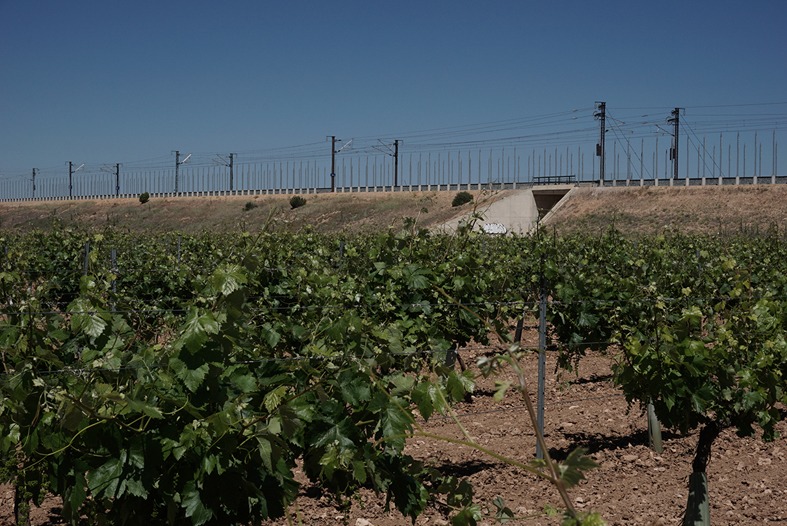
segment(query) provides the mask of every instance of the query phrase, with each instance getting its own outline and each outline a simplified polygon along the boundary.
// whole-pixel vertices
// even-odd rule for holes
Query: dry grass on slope
[[[775,185],[748,186],[658,187],[576,188],[569,199],[547,223],[548,228],[564,233],[583,231],[598,232],[613,227],[628,234],[643,235],[673,230],[689,233],[722,234],[741,234],[762,233],[775,230],[780,232],[787,228],[787,186]]]
[[[309,227],[322,232],[372,232],[402,225],[405,218],[414,218],[421,227],[430,228],[440,225],[460,214],[466,214],[472,210],[472,205],[453,208],[451,202],[457,192],[397,192],[389,193],[317,194],[304,195],[306,205],[292,210],[289,203],[291,195],[208,197],[152,198],[147,204],[140,204],[137,199],[0,203],[0,228],[10,230],[24,230],[34,228],[48,228],[55,222],[68,226],[81,226],[91,228],[113,227],[135,231],[155,232],[176,230],[186,232],[247,230],[254,231],[269,225],[277,229],[293,231]]]

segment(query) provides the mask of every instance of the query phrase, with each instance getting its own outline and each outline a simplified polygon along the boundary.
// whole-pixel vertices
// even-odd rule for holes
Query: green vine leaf
[[[288,391],[288,386],[284,385],[276,388],[266,393],[263,399],[263,403],[265,407],[268,412],[274,412],[281,404]]]
[[[96,338],[102,334],[107,327],[107,323],[92,305],[90,301],[84,298],[77,298],[68,306],[68,312],[71,313],[71,329],[76,333],[83,332],[92,338]]]
[[[200,313],[199,309],[192,307],[188,312],[182,334],[181,339],[186,349],[193,353],[199,350],[208,339],[209,335],[216,335],[219,331],[220,325],[215,316],[209,312]]]
[[[582,448],[577,448],[569,454],[565,461],[558,464],[558,471],[560,479],[566,484],[566,487],[572,487],[578,484],[581,480],[585,478],[585,473],[599,465],[590,457],[586,455],[586,450]]]
[[[100,497],[113,498],[117,496],[118,489],[121,482],[121,475],[123,471],[123,463],[121,459],[115,458],[111,458],[96,469],[87,474],[88,489],[94,497]]]
[[[239,265],[230,265],[216,269],[209,279],[210,284],[212,289],[222,296],[228,296],[240,289],[247,283],[247,278],[245,273]]]
[[[200,526],[208,522],[214,515],[212,511],[205,506],[201,499],[200,493],[194,481],[189,481],[185,486],[182,495],[182,506],[185,510],[185,516],[191,518],[193,526]]]
[[[169,362],[170,367],[175,374],[176,377],[181,380],[188,390],[195,393],[204,380],[209,370],[208,364],[203,364],[194,369],[189,368],[184,361],[177,358],[172,358]]]

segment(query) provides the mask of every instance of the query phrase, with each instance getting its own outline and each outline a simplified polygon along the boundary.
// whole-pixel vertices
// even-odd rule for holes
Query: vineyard
[[[686,483],[684,524],[703,524],[709,514],[707,467],[718,438],[731,432],[773,440],[785,411],[787,362],[787,246],[775,233],[746,239],[671,234],[630,240],[615,232],[560,237],[543,231],[529,237],[485,236],[464,228],[454,235],[430,233],[409,222],[380,234],[321,234],[310,231],[188,235],[127,233],[112,229],[91,232],[65,228],[6,235],[0,241],[0,351],[2,355],[0,422],[1,479],[14,487],[14,518],[24,524],[32,504],[51,494],[61,499],[60,519],[73,524],[258,524],[275,519],[297,522],[293,504],[306,480],[330,498],[338,510],[348,510],[360,493],[378,495],[403,523],[434,513],[456,525],[529,520],[502,498],[483,503],[460,471],[415,455],[412,448],[426,440],[468,450],[524,476],[542,479],[552,488],[558,523],[596,525],[602,520],[571,495],[593,475],[596,461],[576,444],[552,444],[538,431],[525,452],[499,451],[485,445],[456,413],[469,407],[482,384],[499,404],[521,404],[520,428],[539,428],[532,366],[541,354],[570,378],[601,358],[611,361],[611,380],[624,404],[651,414],[651,427],[680,438],[698,430],[691,475]],[[426,427],[437,420],[457,433]],[[541,338],[528,339],[528,328],[539,327]],[[547,521],[551,509],[532,504]]]

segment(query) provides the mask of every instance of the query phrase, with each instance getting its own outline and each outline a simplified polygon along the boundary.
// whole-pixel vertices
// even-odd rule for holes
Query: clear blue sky
[[[395,133],[476,124],[593,107],[594,100],[606,100],[611,113],[625,107],[685,107],[689,118],[698,106],[787,102],[787,4],[784,0],[740,1],[494,1],[227,1],[44,1],[0,0],[0,176],[7,178],[34,168],[61,169],[66,161],[94,164],[172,157],[171,151],[222,152],[251,150],[324,141],[326,135],[394,137]],[[764,110],[785,114],[786,105]]]

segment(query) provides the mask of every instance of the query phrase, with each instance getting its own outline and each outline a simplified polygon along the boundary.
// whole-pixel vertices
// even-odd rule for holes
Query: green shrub
[[[456,207],[473,201],[473,195],[466,191],[462,191],[457,193],[452,202],[452,207]]]
[[[295,209],[304,206],[306,203],[306,199],[300,196],[296,195],[290,199],[290,203],[291,209]]]
[[[144,204],[148,202],[150,198],[150,194],[148,192],[144,192],[139,195],[139,202],[142,204]]]

